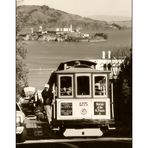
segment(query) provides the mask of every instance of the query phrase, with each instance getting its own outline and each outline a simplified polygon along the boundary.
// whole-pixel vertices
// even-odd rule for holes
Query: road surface
[[[89,147],[93,148],[97,147],[104,148],[131,148],[132,146],[132,138],[121,135],[119,135],[116,133],[106,135],[103,137],[96,137],[72,138],[66,138],[61,135],[60,135],[55,131],[51,131],[49,128],[47,121],[39,121],[35,119],[35,115],[34,117],[27,117],[25,123],[26,121],[27,134],[26,141],[23,143],[18,143],[16,144],[16,148],[40,148],[57,148],[55,147],[62,148],[79,148],[83,147],[85,148]]]
[[[16,146],[16,148],[39,148],[37,147],[44,148],[132,148],[132,139],[130,138],[118,138],[106,137],[104,138],[81,138],[63,139],[55,139],[37,140],[28,140],[23,143],[18,143]]]

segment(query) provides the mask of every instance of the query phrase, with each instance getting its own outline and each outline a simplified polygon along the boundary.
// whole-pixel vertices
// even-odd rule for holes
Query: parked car
[[[22,110],[25,114],[26,116],[30,115],[34,115],[34,113],[36,102],[35,93],[36,95],[36,89],[33,87],[25,87],[22,92],[22,96],[19,101],[20,101],[22,109]]]
[[[16,142],[24,142],[26,139],[26,128],[25,119],[25,115],[22,111],[20,106],[17,102],[16,104]]]

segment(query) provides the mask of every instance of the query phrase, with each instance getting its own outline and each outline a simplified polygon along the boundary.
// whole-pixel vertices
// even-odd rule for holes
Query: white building
[[[56,28],[56,32],[73,32],[72,27],[72,25],[69,26],[71,27],[58,28]]]
[[[42,32],[43,30],[42,26],[39,26],[39,32]]]
[[[97,63],[96,68],[97,69],[102,71],[104,70],[111,71],[110,77],[112,78],[114,77],[116,79],[121,69],[120,67],[123,62],[124,62],[125,58],[115,59],[116,58],[112,59],[111,57],[111,53],[112,52],[108,51],[108,56],[106,59],[105,55],[105,51],[103,51],[102,54],[102,59],[92,59],[89,61],[95,62]]]
[[[83,37],[89,37],[89,34],[83,34]]]

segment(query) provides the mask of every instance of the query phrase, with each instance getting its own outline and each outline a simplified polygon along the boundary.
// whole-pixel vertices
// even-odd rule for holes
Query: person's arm
[[[39,101],[38,100],[38,93],[36,91],[34,97],[35,95],[35,102]]]
[[[42,103],[44,104],[45,95],[45,91],[43,89],[42,94],[41,92],[43,102]]]
[[[42,94],[42,97],[44,97],[44,89],[41,94]]]

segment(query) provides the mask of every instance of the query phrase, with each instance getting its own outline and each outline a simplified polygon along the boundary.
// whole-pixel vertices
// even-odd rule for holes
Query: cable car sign
[[[106,115],[106,102],[94,102],[94,115]]]

